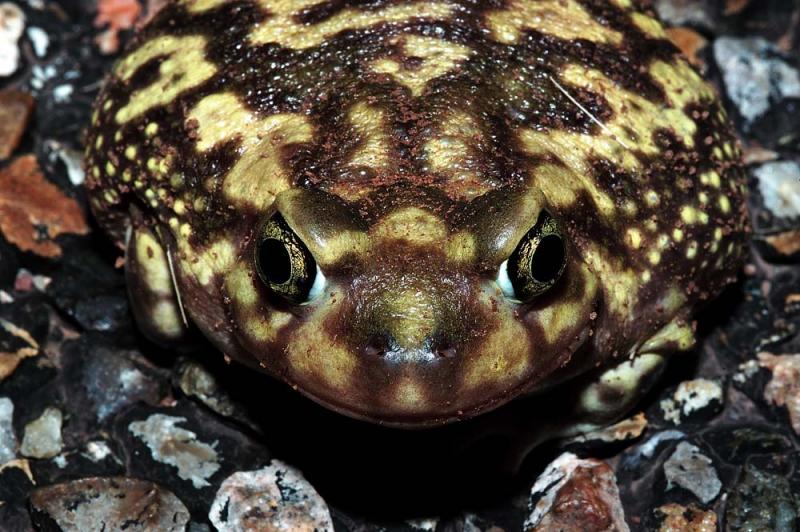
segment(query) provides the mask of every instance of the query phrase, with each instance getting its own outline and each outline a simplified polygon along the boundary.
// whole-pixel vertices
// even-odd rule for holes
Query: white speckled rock
[[[754,170],[754,175],[758,178],[759,189],[765,205],[775,216],[787,218],[800,217],[800,165],[792,161],[777,161],[763,164]]]
[[[676,389],[671,398],[666,398],[659,403],[665,419],[679,426],[686,419],[691,418],[693,414],[702,410],[713,408],[721,408],[723,400],[723,390],[719,383],[712,380],[700,378],[693,380],[681,382]]]
[[[262,531],[296,531],[300,532],[325,531],[333,531],[333,525],[327,505],[312,486],[308,483],[299,471],[277,460],[273,460],[271,465],[259,470],[234,473],[223,482],[210,509],[209,518],[214,526],[221,532]]]
[[[788,98],[800,98],[800,74],[787,63],[780,59],[778,49],[763,38],[747,38],[743,39],[727,37],[716,39],[713,46],[715,59],[722,73],[727,93],[744,119],[750,122],[762,115],[776,102]]]
[[[169,416],[162,414],[153,414],[143,421],[130,422],[129,429],[132,434],[142,440],[149,448],[154,460],[176,467],[178,476],[183,479],[191,482],[195,488],[202,488],[210,485],[208,480],[219,468],[218,457],[215,447],[215,443],[208,444],[198,440],[195,432],[176,426],[180,423],[187,422],[186,418]]]

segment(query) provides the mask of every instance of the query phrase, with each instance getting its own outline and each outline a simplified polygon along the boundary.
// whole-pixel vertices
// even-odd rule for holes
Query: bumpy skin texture
[[[650,11],[634,0],[353,1],[307,0],[187,0],[169,5],[139,32],[101,91],[87,140],[87,169],[91,203],[102,225],[122,244],[129,227],[128,268],[137,318],[154,335],[178,340],[183,332],[176,296],[191,321],[228,356],[279,377],[322,404],[352,416],[407,426],[441,423],[487,411],[515,397],[562,387],[579,375],[590,375],[584,413],[619,414],[629,403],[611,400],[645,387],[647,373],[670,351],[691,346],[691,315],[732,280],[742,260],[746,231],[743,174],[734,135],[714,92],[679,55]],[[291,304],[274,297],[257,275],[254,258],[259,228],[277,210],[310,251],[328,281],[322,296],[306,304]],[[499,269],[545,210],[564,228],[567,256],[565,272],[553,289],[525,304],[506,297],[496,283]]]

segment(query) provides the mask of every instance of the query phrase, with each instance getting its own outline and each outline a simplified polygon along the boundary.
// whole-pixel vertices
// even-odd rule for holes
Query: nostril
[[[457,353],[456,348],[448,344],[444,344],[440,346],[435,350],[437,355],[441,358],[451,358],[455,357],[456,353]]]
[[[388,343],[383,336],[373,336],[367,343],[364,349],[364,351],[367,356],[380,357],[384,356],[388,350]]]

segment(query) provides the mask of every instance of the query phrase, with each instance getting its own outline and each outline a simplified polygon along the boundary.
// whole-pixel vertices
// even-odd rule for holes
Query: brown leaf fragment
[[[704,63],[697,53],[701,50],[708,44],[707,40],[697,32],[689,28],[682,27],[666,28],[666,32],[671,41],[677,46],[693,65],[700,67],[704,66]]]
[[[34,105],[34,100],[31,95],[25,92],[16,90],[2,90],[0,94],[0,160],[8,159],[17,147],[26,128]]]
[[[39,346],[35,339],[25,330],[5,320],[0,319],[0,327],[7,332],[21,340],[25,344],[14,352],[6,351],[0,351],[0,382],[13,373],[23,359],[35,356],[39,353]]]
[[[75,200],[67,196],[57,187],[45,179],[33,154],[16,158],[8,167],[0,169],[0,229],[8,241],[25,251],[31,251],[41,256],[54,258],[61,256],[61,247],[53,240],[58,236],[65,233],[80,234],[88,234],[88,228],[83,211]]]
[[[767,236],[765,239],[772,247],[784,256],[790,256],[800,252],[800,230],[793,230],[774,235]]]
[[[723,12],[725,16],[735,15],[741,12],[750,4],[750,0],[725,0],[725,7]]]

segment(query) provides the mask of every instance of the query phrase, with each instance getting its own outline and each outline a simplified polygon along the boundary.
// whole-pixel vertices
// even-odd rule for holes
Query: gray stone
[[[209,519],[219,532],[292,530],[301,531],[333,531],[333,524],[327,504],[297,470],[274,459],[270,465],[260,470],[239,472],[230,476],[222,483],[209,512]]]
[[[34,513],[34,520],[41,527],[54,521],[63,532],[82,532],[90,530],[167,531],[184,531],[190,516],[184,504],[171,492],[149,481],[119,477],[88,478],[37,489],[31,495],[30,500]]]
[[[766,113],[772,105],[786,98],[800,98],[800,75],[797,70],[780,58],[778,49],[768,41],[762,38],[743,38],[722,37],[714,41],[713,49],[715,59],[722,73],[727,93],[736,106],[740,114],[747,122],[751,122]]]
[[[715,24],[715,13],[711,2],[699,2],[696,0],[655,0],[654,6],[660,18],[669,25],[676,26],[693,26],[705,29],[713,29]]]
[[[132,434],[143,441],[150,450],[154,460],[173,466],[177,469],[178,477],[184,480],[190,481],[195,488],[202,488],[210,485],[208,480],[220,467],[216,450],[216,442],[209,444],[199,441],[196,434],[189,430],[176,426],[188,420],[183,417],[177,417],[160,414],[153,414],[143,421],[130,422],[129,429]]]
[[[16,458],[17,441],[13,426],[13,418],[14,406],[12,401],[8,398],[4,397],[0,397],[0,466]]]
[[[766,163],[756,168],[753,173],[758,180],[759,190],[764,202],[765,207],[775,216],[786,218],[800,217],[800,164],[793,161],[777,161]]]
[[[680,442],[674,452],[663,466],[668,490],[678,486],[694,494],[702,503],[706,504],[713,500],[719,493],[722,486],[711,459],[704,455],[698,447],[687,442]]]
[[[47,407],[37,420],[29,422],[25,427],[23,439],[20,452],[23,456],[42,459],[54,457],[60,453],[63,445],[61,430],[62,428],[63,416],[59,409],[52,407]]]

